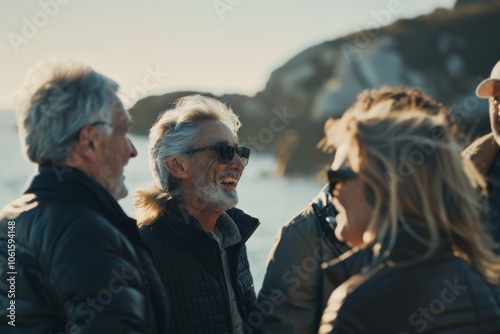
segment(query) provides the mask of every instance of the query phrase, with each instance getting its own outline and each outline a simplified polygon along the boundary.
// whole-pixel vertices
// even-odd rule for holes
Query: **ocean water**
[[[238,185],[239,202],[238,207],[253,216],[259,218],[261,225],[246,244],[252,272],[255,282],[256,292],[260,289],[265,270],[268,254],[280,226],[286,222],[305,207],[309,201],[321,189],[322,184],[313,177],[295,178],[276,177],[271,174],[274,163],[274,157],[270,154],[252,152],[249,162]],[[22,154],[18,136],[15,127],[15,116],[13,112],[0,112],[0,152],[2,159],[0,174],[0,206],[2,207],[22,193],[27,180],[34,171],[35,165],[27,161]],[[147,138],[143,136],[132,135],[131,138],[139,153],[135,159],[131,159],[125,169],[126,183],[129,190],[129,196],[119,202],[128,214],[132,215],[134,210],[132,205],[133,191],[152,182],[152,178],[147,159]]]

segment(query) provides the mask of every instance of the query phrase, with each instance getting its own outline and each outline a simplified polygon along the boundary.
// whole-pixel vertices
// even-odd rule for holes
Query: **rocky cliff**
[[[363,89],[378,87],[382,85],[401,85],[418,87],[434,98],[451,107],[454,112],[465,139],[469,140],[489,130],[486,101],[475,98],[474,91],[478,83],[489,74],[492,67],[500,57],[500,44],[496,43],[500,16],[500,0],[471,1],[459,0],[453,10],[440,9],[430,14],[411,19],[400,20],[392,24],[378,28],[357,32],[341,38],[314,46],[298,54],[272,73],[264,90],[253,97],[238,95],[225,95],[216,97],[232,106],[239,114],[243,124],[240,134],[240,141],[256,151],[269,150],[275,151],[279,159],[275,172],[281,174],[310,173],[322,169],[332,158],[316,149],[316,144],[323,136],[323,124],[328,117],[339,117]],[[137,121],[135,131],[145,133],[161,111],[169,107],[175,99],[194,92],[178,92],[142,99],[130,110]],[[384,24],[384,15],[373,18],[380,24]]]

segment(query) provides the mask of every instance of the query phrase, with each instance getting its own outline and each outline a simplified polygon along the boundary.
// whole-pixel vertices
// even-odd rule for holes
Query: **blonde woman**
[[[370,251],[373,255],[363,271],[349,279],[333,292],[322,318],[319,333],[500,333],[500,258],[493,253],[494,243],[479,221],[480,208],[477,190],[485,187],[485,182],[469,162],[461,158],[461,148],[455,141],[442,116],[432,116],[420,107],[404,113],[391,113],[391,102],[378,105],[368,112],[358,113],[354,110],[344,116],[327,136],[330,143],[338,149],[332,169],[328,173],[333,202],[338,211],[336,236],[354,247]],[[338,261],[326,270],[334,271],[343,261]]]

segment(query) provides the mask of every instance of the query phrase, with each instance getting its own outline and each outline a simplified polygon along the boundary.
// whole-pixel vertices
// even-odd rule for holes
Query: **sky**
[[[96,70],[117,81],[121,87],[121,96],[126,106],[131,107],[136,100],[146,96],[181,90],[194,90],[211,92],[215,94],[232,93],[252,95],[263,89],[272,71],[306,48],[362,29],[380,27],[401,18],[409,18],[431,12],[437,7],[452,8],[456,0],[174,0],[0,0],[0,110],[10,110],[16,108],[15,93],[23,86],[28,72],[39,64],[61,60],[72,60],[92,66]]]

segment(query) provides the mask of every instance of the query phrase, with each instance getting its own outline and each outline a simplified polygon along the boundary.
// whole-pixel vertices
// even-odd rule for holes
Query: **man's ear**
[[[175,178],[180,179],[188,179],[190,178],[189,174],[187,170],[188,162],[185,156],[177,156],[173,158],[167,157],[164,158],[163,163],[164,165]]]
[[[95,147],[98,142],[98,138],[95,133],[95,129],[90,125],[88,125],[81,129],[78,135],[77,142],[73,145],[72,150],[66,162],[69,166],[76,167],[81,166],[82,161],[95,160]]]

